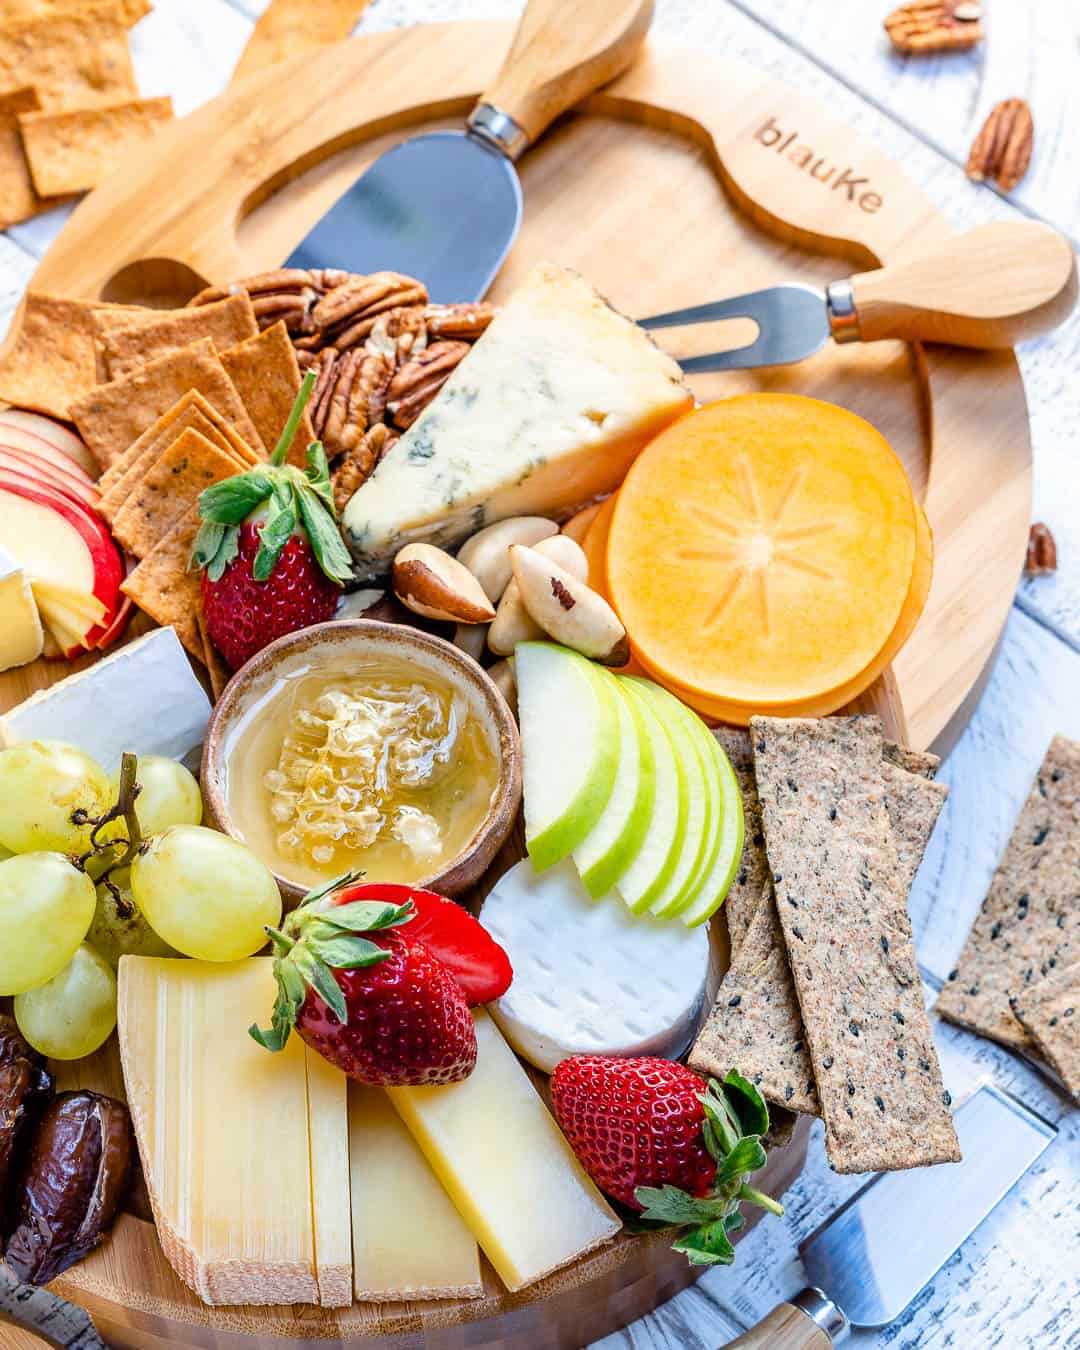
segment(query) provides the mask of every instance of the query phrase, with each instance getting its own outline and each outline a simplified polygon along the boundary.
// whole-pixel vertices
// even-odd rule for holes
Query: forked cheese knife
[[[517,235],[523,200],[514,161],[556,118],[631,65],[644,40],[652,17],[653,0],[529,0],[503,67],[469,115],[465,129],[417,135],[382,154],[319,221],[287,259],[286,266],[300,268],[347,267],[357,271],[392,270],[422,279],[435,303],[481,299]]]
[[[1070,241],[1049,226],[1036,222],[995,222],[954,237],[932,251],[831,284],[823,290],[803,284],[789,284],[640,320],[645,329],[663,329],[745,317],[756,322],[757,337],[744,347],[680,360],[684,372],[697,373],[779,365],[801,361],[817,352],[830,338],[838,343],[887,339],[921,340],[978,348],[1006,348],[1060,324],[1072,309],[1077,295],[1076,263]]]
[[[1043,1152],[1057,1131],[1005,1092],[984,1084],[953,1115],[963,1160],[915,1171],[881,1174],[859,1191],[824,1225],[800,1245],[799,1253],[811,1285],[728,1346],[731,1350],[826,1350],[843,1342],[853,1328],[883,1328],[896,1319]]]

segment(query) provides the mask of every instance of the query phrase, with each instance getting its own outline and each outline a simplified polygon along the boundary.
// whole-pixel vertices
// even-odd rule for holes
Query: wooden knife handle
[[[806,1313],[789,1303],[782,1303],[762,1321],[734,1341],[729,1343],[727,1350],[831,1350],[835,1342]]]
[[[503,146],[513,158],[543,133],[553,120],[625,70],[639,53],[653,16],[653,0],[529,0],[507,57],[493,84],[482,94],[479,105],[487,105],[512,119],[527,138],[520,145]]]
[[[977,348],[1006,348],[1058,325],[1071,311],[1078,291],[1075,258],[1069,241],[1050,226],[1038,222],[996,222],[978,227],[941,244],[933,251],[850,279],[857,326],[845,333],[834,327],[834,337],[871,341],[887,338],[930,341]]]

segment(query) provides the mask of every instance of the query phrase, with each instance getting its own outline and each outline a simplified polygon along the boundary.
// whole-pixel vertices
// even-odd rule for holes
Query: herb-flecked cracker
[[[750,727],[765,836],[779,916],[798,997],[826,1132],[829,1164],[838,1172],[900,1169],[958,1160],[960,1153],[926,1012],[907,912],[900,859],[889,821],[882,770],[883,743],[879,720],[870,716],[817,719],[752,718]]]
[[[186,308],[149,312],[126,324],[121,316],[106,316],[98,321],[99,337],[111,380],[119,379],[145,366],[148,362],[207,338],[211,339],[219,353],[257,335],[259,331],[250,297],[246,291],[240,291],[220,301],[193,309]]]
[[[1066,964],[1059,964],[1047,974],[1011,1000],[1012,1011],[1027,1031],[1041,1056],[1056,1070],[1069,1093],[1080,1102],[1080,956],[1075,956]]]
[[[1080,953],[1080,744],[1057,735],[1052,741],[958,961],[938,999],[935,1010],[953,1022],[1015,1049],[1031,1049],[1031,1040],[1010,1009],[1010,995],[1022,1000],[1029,986]]]
[[[275,446],[287,421],[300,388],[302,378],[295,352],[284,321],[279,322],[222,352],[222,361],[254,423],[268,451]],[[306,465],[306,449],[316,438],[307,410],[305,409],[287,460],[303,469]],[[193,312],[202,313],[214,306],[201,306]]]
[[[200,661],[205,657],[198,626],[197,615],[201,599],[200,573],[188,568],[199,523],[197,510],[192,508],[124,580],[121,590],[133,599],[137,606],[163,627],[172,626],[186,649]]]
[[[719,727],[713,733],[727,756],[735,773],[743,803],[744,821],[744,844],[742,857],[722,908],[727,923],[732,957],[737,952],[748,931],[768,880],[768,862],[765,854],[760,811],[749,732],[743,728]]]

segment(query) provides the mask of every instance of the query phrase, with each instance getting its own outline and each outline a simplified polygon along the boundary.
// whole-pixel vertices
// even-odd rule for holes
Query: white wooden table
[[[1080,240],[1080,178],[1075,147],[1080,136],[1080,6],[1073,0],[988,0],[988,36],[980,48],[969,54],[906,60],[892,54],[880,26],[892,0],[657,0],[656,38],[714,47],[785,79],[832,104],[834,111],[897,158],[959,226],[1018,214],[1042,218]],[[1080,315],[1062,331],[1021,351],[1036,447],[1035,518],[1048,521],[1057,539],[1061,569],[1055,577],[1025,581],[1017,595],[996,669],[972,722],[942,770],[953,791],[910,901],[921,963],[931,985],[951,969],[1048,741],[1055,730],[1080,738],[1080,377]],[[954,1097],[980,1077],[991,1077],[1058,1126],[1059,1136],[1040,1161],[894,1326],[882,1333],[855,1335],[858,1347],[1053,1350],[1080,1346],[1080,1115],[1041,1075],[989,1043],[940,1024],[936,1035]],[[812,1138],[808,1168],[787,1197],[784,1220],[764,1220],[739,1248],[735,1268],[714,1270],[654,1315],[599,1343],[605,1348],[713,1350],[803,1285],[796,1246],[860,1184],[827,1169],[819,1127]],[[223,88],[264,0],[155,0],[156,10],[133,32],[134,58],[144,94],[171,94],[181,115]],[[1036,133],[1033,169],[1009,201],[967,182],[961,170],[971,141],[990,105],[1007,96],[1025,96],[1034,110]],[[57,211],[0,235],[0,328],[4,327],[41,254],[64,222],[67,212]],[[513,16],[519,0],[374,0],[357,31],[366,32],[420,21]],[[896,1234],[897,1243],[918,1243],[919,1232]]]

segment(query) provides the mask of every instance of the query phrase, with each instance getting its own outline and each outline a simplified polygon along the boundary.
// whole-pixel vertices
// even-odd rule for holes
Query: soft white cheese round
[[[689,929],[679,923],[631,913],[616,895],[591,900],[569,860],[538,874],[526,858],[501,877],[484,904],[480,919],[508,954],[514,971],[511,988],[489,1008],[507,1040],[522,1057],[549,1074],[562,1059],[575,1054],[649,1055],[676,1058],[685,1051],[696,1029],[705,994],[709,962],[709,942],[705,926]]]

